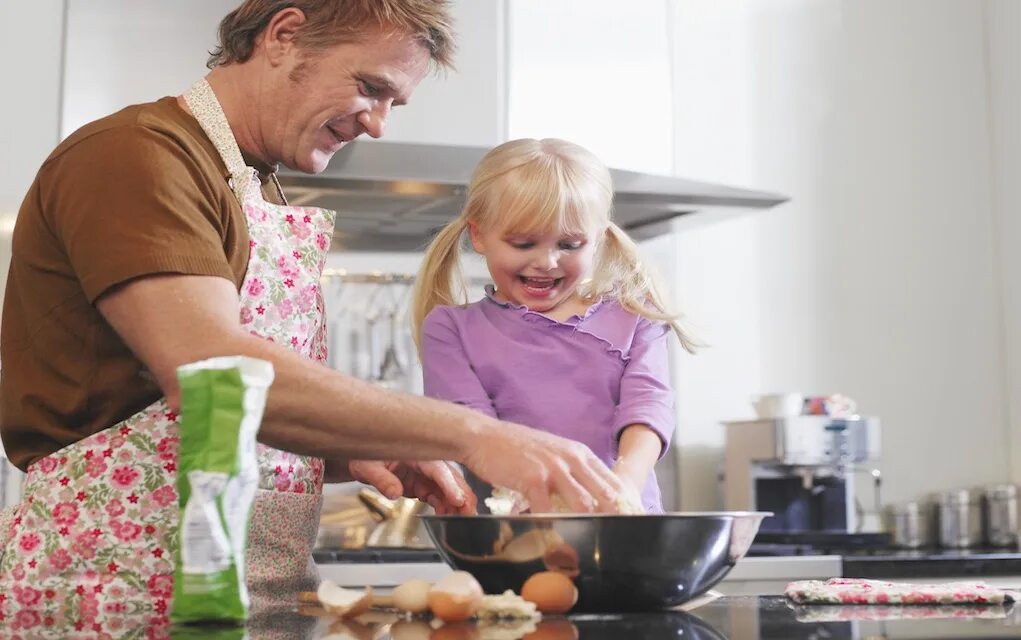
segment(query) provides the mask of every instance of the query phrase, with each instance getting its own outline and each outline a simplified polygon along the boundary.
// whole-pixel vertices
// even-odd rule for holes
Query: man
[[[474,498],[449,460],[463,464],[488,482],[521,490],[536,510],[545,510],[556,492],[576,511],[613,510],[619,481],[585,446],[481,415],[463,407],[385,390],[321,366],[322,316],[317,286],[333,218],[327,211],[287,206],[272,173],[278,163],[307,172],[321,172],[337,149],[363,133],[381,137],[391,108],[405,104],[431,64],[449,65],[452,48],[449,17],[443,0],[248,0],[224,19],[208,76],[184,96],[134,106],[85,126],[59,145],[41,169],[19,213],[3,317],[0,433],[11,461],[27,471],[26,502],[11,511],[5,552],[0,564],[0,614],[27,623],[54,614],[45,607],[73,599],[82,623],[102,624],[108,593],[162,619],[168,606],[176,530],[176,422],[180,399],[175,369],[183,364],[221,355],[244,355],[270,361],[276,372],[260,430],[260,491],[251,517],[248,579],[255,601],[289,601],[297,590],[315,587],[308,554],[317,523],[323,464],[327,480],[362,479],[392,496],[402,493],[426,499],[440,511],[473,512]],[[54,598],[19,597],[27,588],[55,594]]]

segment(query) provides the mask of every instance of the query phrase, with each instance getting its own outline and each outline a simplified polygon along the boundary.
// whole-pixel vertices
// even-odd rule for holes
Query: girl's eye
[[[510,241],[511,246],[517,249],[524,250],[532,248],[534,245],[534,243],[525,241]]]
[[[563,250],[571,250],[571,251],[579,249],[584,245],[584,241],[575,241],[571,242],[563,242],[559,243],[559,247]]]

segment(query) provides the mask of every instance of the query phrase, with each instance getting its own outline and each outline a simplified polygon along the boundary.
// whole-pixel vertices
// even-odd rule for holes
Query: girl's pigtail
[[[691,354],[702,345],[685,331],[681,324],[679,314],[671,313],[653,274],[639,257],[639,248],[631,238],[614,223],[609,222],[593,278],[594,294],[611,296],[619,301],[622,307],[631,312],[649,319],[667,323],[677,336],[682,347]]]
[[[426,317],[433,308],[440,305],[467,304],[467,288],[461,272],[461,242],[462,236],[467,227],[467,217],[461,215],[442,229],[430,244],[415,280],[412,305],[412,332],[416,346],[421,353],[421,332],[423,323]]]

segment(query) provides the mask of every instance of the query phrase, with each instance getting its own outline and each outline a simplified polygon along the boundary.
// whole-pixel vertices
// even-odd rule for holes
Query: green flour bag
[[[181,389],[180,442],[177,485],[179,496],[179,544],[175,556],[174,595],[171,612],[172,622],[217,621],[244,621],[247,616],[249,600],[245,582],[244,555],[249,515],[258,485],[256,438],[261,423],[267,392],[275,374],[270,362],[239,356],[215,358],[178,367],[177,374]]]

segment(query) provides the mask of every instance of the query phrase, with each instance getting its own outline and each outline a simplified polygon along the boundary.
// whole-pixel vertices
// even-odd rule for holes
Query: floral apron
[[[178,497],[175,489],[178,442],[177,417],[162,399],[120,423],[73,444],[30,465],[23,487],[24,500],[7,512],[9,527],[0,533],[0,624],[8,630],[31,634],[61,629],[92,636],[100,632],[116,636],[128,621],[149,615],[148,634],[167,626],[174,568],[173,552],[178,542]],[[252,334],[286,346],[314,361],[326,361],[324,307],[319,283],[333,229],[334,212],[316,208],[283,206],[263,201],[256,172],[246,166],[218,102],[207,82],[201,79],[184,97],[188,106],[218,150],[231,175],[230,184],[243,209],[250,233],[250,260],[240,294],[240,323]],[[282,452],[259,444],[260,484],[252,511],[246,556],[247,580],[253,608],[274,605],[294,606],[298,591],[316,588],[318,578],[311,556],[322,499],[323,460]]]

